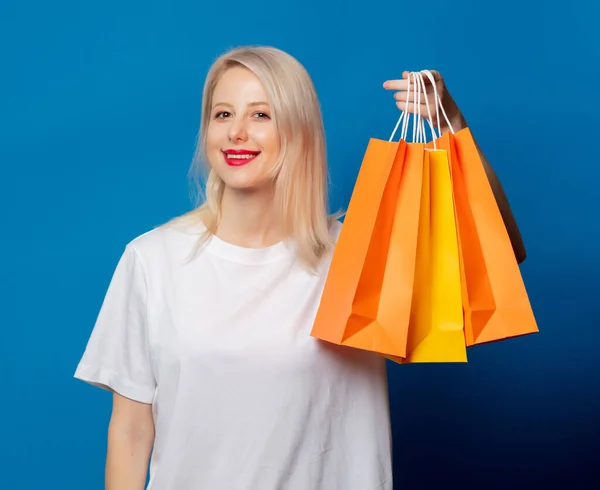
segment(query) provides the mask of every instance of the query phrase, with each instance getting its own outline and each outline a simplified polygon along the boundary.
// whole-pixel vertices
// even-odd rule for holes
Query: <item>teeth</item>
[[[253,154],[235,155],[227,154],[227,158],[234,159],[249,159],[254,157],[258,155]]]

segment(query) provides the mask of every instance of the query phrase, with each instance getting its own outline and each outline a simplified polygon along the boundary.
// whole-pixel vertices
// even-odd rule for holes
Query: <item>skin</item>
[[[207,131],[206,151],[209,163],[226,184],[222,201],[222,216],[216,235],[220,238],[231,243],[252,248],[268,246],[281,240],[284,236],[281,224],[277,222],[272,206],[274,191],[274,185],[269,174],[276,164],[279,154],[278,137],[267,95],[259,79],[250,71],[241,67],[234,67],[224,73],[214,90],[211,118]],[[225,161],[222,151],[229,149],[260,150],[260,155],[249,164],[241,167],[229,167]]]
[[[227,70],[214,90],[211,117],[207,133],[207,154],[210,165],[226,183],[222,203],[222,217],[217,232],[217,236],[230,243],[248,247],[266,247],[283,239],[282,228],[272,211],[273,185],[269,174],[276,163],[279,151],[277,134],[267,96],[258,78],[248,70],[238,67]],[[137,402],[113,392],[113,405],[108,434],[108,449],[106,467],[106,490],[143,490],[155,432],[151,405]],[[519,262],[525,259],[525,249],[517,226],[500,183],[488,161],[480,150],[481,157],[510,235]],[[467,127],[465,119],[447,90],[443,78],[434,71],[436,83],[445,109],[455,131]],[[260,155],[250,164],[240,167],[231,167],[226,164],[222,150],[233,149],[260,150]],[[402,79],[386,81],[383,88],[393,91],[399,108],[405,110],[407,75],[405,71]],[[409,103],[408,112],[416,111],[414,104]],[[450,129],[442,124],[440,128],[444,133]],[[427,114],[423,103],[422,114]]]
[[[111,417],[108,432],[108,442],[105,472],[105,490],[143,490],[145,486],[150,455],[154,440],[154,424],[151,405],[134,401],[114,392]]]

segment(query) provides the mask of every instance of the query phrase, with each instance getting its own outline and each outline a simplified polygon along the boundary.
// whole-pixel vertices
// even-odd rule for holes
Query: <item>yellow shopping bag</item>
[[[405,358],[386,356],[390,360],[401,363],[467,362],[462,303],[460,264],[452,185],[448,156],[446,150],[427,149],[424,153],[422,191],[421,196],[415,276],[407,343],[407,354]]]

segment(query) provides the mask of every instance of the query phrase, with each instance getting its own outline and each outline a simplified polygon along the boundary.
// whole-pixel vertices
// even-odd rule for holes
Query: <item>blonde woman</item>
[[[325,344],[309,336],[341,223],[328,213],[326,151],[319,102],[309,75],[293,57],[274,48],[236,48],[217,59],[208,74],[203,95],[201,129],[195,166],[208,165],[205,202],[191,212],[134,239],[125,246],[75,377],[113,392],[113,407],[108,432],[106,489],[142,490],[145,485],[150,461],[148,490],[387,490],[393,489],[387,379],[384,359],[369,353]],[[522,253],[519,235],[500,187],[487,166],[518,252]],[[463,118],[437,75],[448,115],[460,128]],[[406,74],[403,79],[385,83],[404,109]]]

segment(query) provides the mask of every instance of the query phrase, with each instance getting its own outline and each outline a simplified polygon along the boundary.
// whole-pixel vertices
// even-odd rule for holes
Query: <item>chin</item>
[[[217,174],[227,187],[238,190],[258,190],[270,186],[272,183],[272,179],[267,175],[265,175],[265,171],[259,167],[252,168],[251,166],[244,168],[232,168],[228,166],[222,166],[221,165],[212,167]]]
[[[271,179],[246,177],[242,176],[219,175],[227,187],[233,190],[246,191],[256,191],[266,189],[271,187],[272,183]]]
[[[251,191],[259,187],[254,184],[255,183],[250,182],[228,181],[224,181],[226,187],[232,190],[241,191]]]

